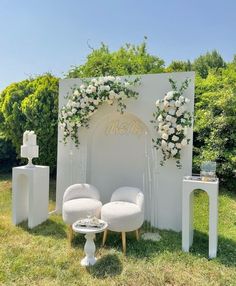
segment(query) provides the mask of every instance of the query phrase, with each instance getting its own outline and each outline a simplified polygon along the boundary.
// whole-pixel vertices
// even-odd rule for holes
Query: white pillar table
[[[28,227],[32,228],[38,225],[47,220],[48,216],[49,194],[49,166],[36,166],[32,167],[24,166],[13,168],[12,188],[13,212],[12,221],[16,225],[28,219]]]
[[[182,200],[182,251],[188,252],[191,245],[193,241],[193,202],[194,190],[199,189],[206,191],[209,197],[209,258],[215,258],[217,254],[217,244],[218,238],[217,234],[218,212],[218,189],[219,183],[217,178],[215,181],[203,181],[198,177],[186,177],[183,179]]]
[[[84,251],[86,256],[81,260],[81,265],[84,266],[88,266],[93,265],[95,264],[97,260],[95,256],[95,252],[96,248],[94,241],[95,235],[97,233],[103,232],[108,226],[107,222],[100,220],[99,221],[100,226],[95,227],[90,225],[81,225],[81,221],[82,223],[87,220],[85,218],[84,220],[80,220],[75,222],[72,226],[72,229],[76,232],[80,233],[85,234],[86,242],[84,246]]]

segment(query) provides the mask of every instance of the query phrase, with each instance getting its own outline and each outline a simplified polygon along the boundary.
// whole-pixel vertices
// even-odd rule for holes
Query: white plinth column
[[[12,189],[12,197],[13,205],[12,216],[13,224],[18,224],[23,221],[28,219],[28,227],[32,228],[38,225],[47,220],[48,216],[49,194],[49,166],[37,166],[31,167],[23,166],[13,168]]]
[[[194,190],[199,189],[206,191],[209,197],[209,258],[215,258],[217,254],[217,246],[218,238],[217,234],[218,214],[218,184],[219,186],[218,180],[213,182],[209,182],[193,180],[189,180],[183,179],[182,202],[182,251],[188,252],[191,245],[193,241],[193,202]]]

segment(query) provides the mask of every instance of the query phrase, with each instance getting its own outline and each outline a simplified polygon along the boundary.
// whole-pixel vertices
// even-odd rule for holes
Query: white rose
[[[182,147],[181,143],[176,143],[176,147],[179,149],[182,149]]]
[[[177,107],[180,107],[181,104],[180,101],[177,100],[175,103],[176,108]]]
[[[94,86],[91,87],[92,92],[96,92],[96,87]]]
[[[173,116],[174,115],[175,115],[176,110],[174,109],[170,109],[168,112],[169,114]]]
[[[175,144],[171,142],[169,144],[168,142],[168,146],[171,150],[172,149],[175,147]]]
[[[126,96],[124,92],[122,91],[120,92],[119,93],[119,97],[124,98],[122,99],[126,98]]]
[[[68,111],[67,113],[67,117],[68,115],[69,117],[73,115],[74,114],[70,111]]]
[[[171,135],[175,133],[175,129],[174,128],[170,128],[168,131],[168,134]]]
[[[163,128],[165,132],[169,134],[169,125],[164,125]]]
[[[174,92],[175,91],[169,91],[165,97],[168,101],[169,100],[173,98]]]
[[[174,141],[175,142],[179,140],[179,137],[175,135],[172,136],[172,141]]]
[[[106,85],[105,88],[106,91],[110,91],[110,86]]]
[[[168,115],[166,116],[166,120],[171,122],[172,120],[172,116]]]
[[[167,133],[163,133],[162,135],[162,139],[167,140],[168,140],[169,135]]]
[[[177,153],[179,151],[175,148],[171,150],[171,153],[174,157]]]
[[[178,117],[182,116],[182,114],[181,110],[177,110],[176,115]]]
[[[180,108],[179,106],[179,109],[183,114],[186,110],[186,108],[183,104]]]
[[[185,99],[185,103],[189,103],[190,101],[190,99],[186,98]]]
[[[99,85],[103,85],[104,81],[105,80],[101,77],[99,77],[98,81]]]
[[[89,105],[89,109],[92,111],[96,108],[95,107],[91,105],[90,107]]]
[[[82,101],[80,106],[82,109],[86,107],[86,104],[83,102]]]
[[[77,111],[77,109],[75,108],[74,109],[73,107],[72,112],[74,115]]]
[[[161,146],[164,150],[167,146],[167,142],[164,140],[162,140],[161,142]]]
[[[109,76],[106,78],[110,81],[114,81],[115,79],[115,77],[113,76]]]
[[[157,119],[158,119],[159,122],[162,122],[163,120],[163,119],[162,115],[159,115]]]
[[[173,100],[172,99],[169,103],[170,106],[173,107],[175,106],[175,101]]]
[[[95,100],[92,102],[96,105],[98,105],[99,104],[99,100]]]
[[[164,108],[170,107],[169,106],[169,102],[165,100],[164,99],[164,104],[163,102]]]
[[[184,96],[180,96],[179,99],[179,100],[181,103],[185,101],[185,100]]]
[[[182,147],[183,146],[186,146],[187,144],[187,140],[185,139],[184,138],[181,142]]]
[[[78,90],[75,90],[73,94],[76,96],[78,96],[80,94]]]
[[[130,83],[129,82],[125,82],[124,86],[125,84],[125,87],[129,87],[130,85]]]
[[[181,125],[177,125],[176,127],[177,131],[182,131],[183,127]]]
[[[160,103],[160,102],[159,98],[156,102],[156,106],[159,107]]]
[[[174,127],[177,120],[177,118],[172,116],[172,120],[170,121],[174,124],[172,124]]]
[[[181,124],[182,122],[183,124],[187,121],[186,120],[182,118],[181,120]]]
[[[106,87],[103,85],[102,84],[99,88],[99,89],[101,92],[106,90]]]

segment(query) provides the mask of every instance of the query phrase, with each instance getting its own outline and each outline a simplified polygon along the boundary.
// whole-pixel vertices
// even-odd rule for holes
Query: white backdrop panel
[[[62,204],[62,199],[65,189],[70,185],[76,183],[92,183],[99,189],[103,203],[108,202],[113,191],[117,188],[123,186],[132,186],[141,188],[145,195],[146,219],[159,228],[172,229],[177,231],[181,230],[181,193],[183,176],[191,174],[192,170],[192,142],[182,150],[182,170],[177,169],[174,160],[169,160],[164,167],[160,167],[160,154],[152,146],[151,138],[155,137],[155,132],[150,121],[155,110],[155,103],[157,99],[162,99],[165,93],[172,90],[168,80],[170,76],[180,84],[187,78],[191,79],[190,84],[184,95],[190,99],[189,111],[193,113],[194,99],[194,72],[182,72],[180,73],[145,75],[141,76],[141,85],[137,89],[139,93],[139,100],[127,99],[127,110],[123,116],[116,112],[116,106],[109,106],[104,103],[92,117],[89,130],[82,128],[79,132],[80,146],[78,150],[71,141],[67,145],[61,144],[62,132],[58,128],[58,150],[57,173],[57,196],[56,201],[57,211],[61,212]],[[60,81],[59,94],[59,109],[66,103],[65,96],[70,93],[73,86],[81,84],[81,79],[66,79]],[[189,136],[192,140],[192,129],[189,129]]]

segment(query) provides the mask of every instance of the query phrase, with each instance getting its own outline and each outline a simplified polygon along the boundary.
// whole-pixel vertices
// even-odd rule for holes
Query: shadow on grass
[[[122,270],[122,264],[120,260],[117,255],[113,254],[108,254],[99,259],[94,266],[91,266],[86,268],[89,273],[94,277],[100,279],[111,277],[121,274]]]
[[[49,219],[48,220],[37,226],[32,229],[29,229],[28,226],[28,221],[25,221],[18,225],[20,227],[24,230],[33,235],[44,236],[48,236],[55,237],[58,239],[65,239],[66,235],[67,236],[64,223],[60,223]]]
[[[172,231],[161,230],[157,232],[161,235],[161,241],[156,242],[149,240],[141,240],[137,241],[134,236],[127,236],[127,256],[129,256],[141,259],[145,258],[150,259],[158,253],[169,252],[179,252],[182,250],[181,231],[179,233]],[[218,250],[216,260],[220,263],[228,267],[236,267],[236,241],[226,238],[222,236],[218,236]],[[208,234],[195,230],[194,233],[194,238],[192,247],[190,249],[190,255],[201,257],[208,259]],[[110,239],[106,245],[110,246],[114,245]]]
[[[231,267],[235,267],[236,265],[236,241],[233,240],[219,235],[218,237],[218,241],[217,256],[215,259],[226,266]],[[195,230],[194,233],[193,245],[190,249],[190,254],[195,255],[202,257],[208,258],[208,247],[209,243],[208,239],[208,235],[205,233]]]

